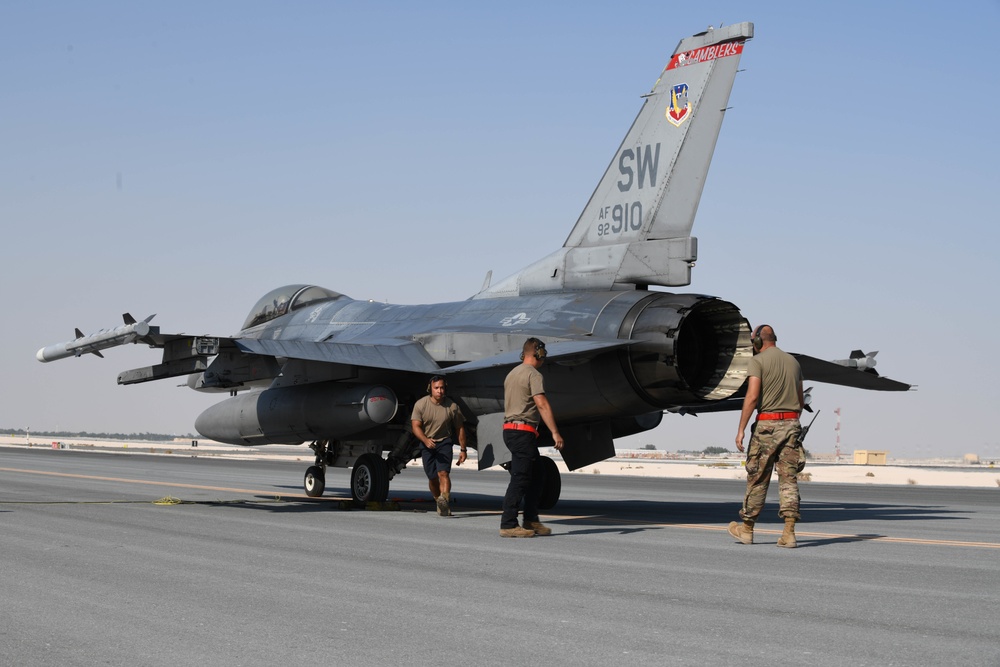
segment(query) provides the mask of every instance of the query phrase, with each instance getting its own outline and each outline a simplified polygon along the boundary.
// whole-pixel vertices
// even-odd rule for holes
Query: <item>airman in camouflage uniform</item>
[[[753,427],[746,463],[747,489],[740,515],[743,521],[729,523],[728,532],[742,544],[753,544],[753,527],[764,505],[772,473],[776,470],[779,477],[779,516],[785,520],[785,529],[777,544],[790,549],[797,545],[793,526],[800,519],[797,475],[804,462],[804,452],[798,438],[802,428],[798,417],[804,404],[801,370],[796,359],[775,346],[777,339],[772,328],[761,324],[753,333],[754,356],[748,367],[748,383],[736,444],[739,451],[744,451],[743,441],[750,416],[757,410],[757,420]]]
[[[763,508],[772,471],[777,470],[779,481],[779,517],[800,520],[797,475],[804,458],[803,447],[796,442],[802,427],[797,419],[758,422],[751,436],[746,462],[747,482],[747,493],[740,514],[743,519],[755,520]]]

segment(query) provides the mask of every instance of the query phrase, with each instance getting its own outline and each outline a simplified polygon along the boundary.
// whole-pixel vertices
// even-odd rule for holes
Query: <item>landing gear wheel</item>
[[[551,458],[544,456],[539,456],[539,466],[542,476],[543,484],[538,507],[542,510],[548,510],[555,506],[558,501],[561,491],[561,476],[556,464]]]
[[[359,456],[354,465],[351,477],[351,491],[353,499],[357,505],[363,506],[370,502],[383,502],[388,498],[389,484],[388,467],[384,459],[374,454],[369,453]]]
[[[318,466],[311,466],[306,471],[304,477],[304,489],[307,496],[312,497],[319,497],[323,495],[325,488],[325,473],[322,467]]]

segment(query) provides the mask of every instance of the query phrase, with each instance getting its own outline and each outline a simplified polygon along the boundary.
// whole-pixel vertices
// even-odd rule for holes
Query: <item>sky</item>
[[[805,446],[815,452],[874,448],[896,457],[1000,457],[989,379],[997,369],[995,337],[1000,329],[997,190],[1000,183],[997,65],[1000,1],[941,3],[545,2],[53,2],[0,3],[0,223],[7,252],[0,266],[4,387],[0,428],[104,432],[193,433],[195,417],[220,397],[178,387],[183,378],[126,387],[116,385],[118,372],[159,362],[159,351],[133,345],[43,365],[34,358],[38,348],[121,324],[121,315],[151,316],[165,333],[235,334],[258,297],[281,284],[313,283],[359,298],[406,304],[464,300],[479,290],[489,269],[496,282],[560,247],[679,40],[713,25],[754,21],[755,36],[745,49],[693,231],[700,244],[689,292],[715,295],[735,303],[752,323],[771,323],[784,350],[841,360],[853,349],[876,350],[881,374],[919,386],[908,393],[871,392],[814,384],[814,407],[821,410]],[[670,450],[733,447],[738,415],[666,416],[659,428],[618,443]]]

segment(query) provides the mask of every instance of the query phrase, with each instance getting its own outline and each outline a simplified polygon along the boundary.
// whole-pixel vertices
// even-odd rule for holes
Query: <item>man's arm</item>
[[[742,408],[738,433],[736,437],[736,446],[739,452],[744,452],[744,447],[743,442],[745,435],[745,430],[753,413],[756,408],[760,394],[761,388],[761,378],[754,376],[749,376],[747,381],[748,385]]]
[[[464,463],[467,458],[467,454],[466,450],[467,446],[467,436],[465,427],[463,422],[458,429],[458,439],[460,447],[460,452],[457,465]]]
[[[543,421],[552,434],[555,444],[555,449],[560,450],[564,447],[564,442],[557,428],[553,412],[549,403],[544,394],[537,394],[532,397],[535,404]]]
[[[436,448],[436,445],[434,441],[427,437],[422,427],[422,422],[419,420],[411,420],[412,429],[414,436],[430,449]]]

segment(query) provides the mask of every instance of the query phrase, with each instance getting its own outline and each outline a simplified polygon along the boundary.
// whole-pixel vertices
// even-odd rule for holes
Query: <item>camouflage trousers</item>
[[[747,485],[746,495],[740,515],[745,521],[755,521],[763,509],[773,470],[777,472],[779,480],[779,517],[800,519],[799,507],[800,499],[797,481],[797,475],[805,461],[803,448],[795,441],[802,428],[798,419],[788,420],[769,420],[756,422],[751,438],[746,459]]]

